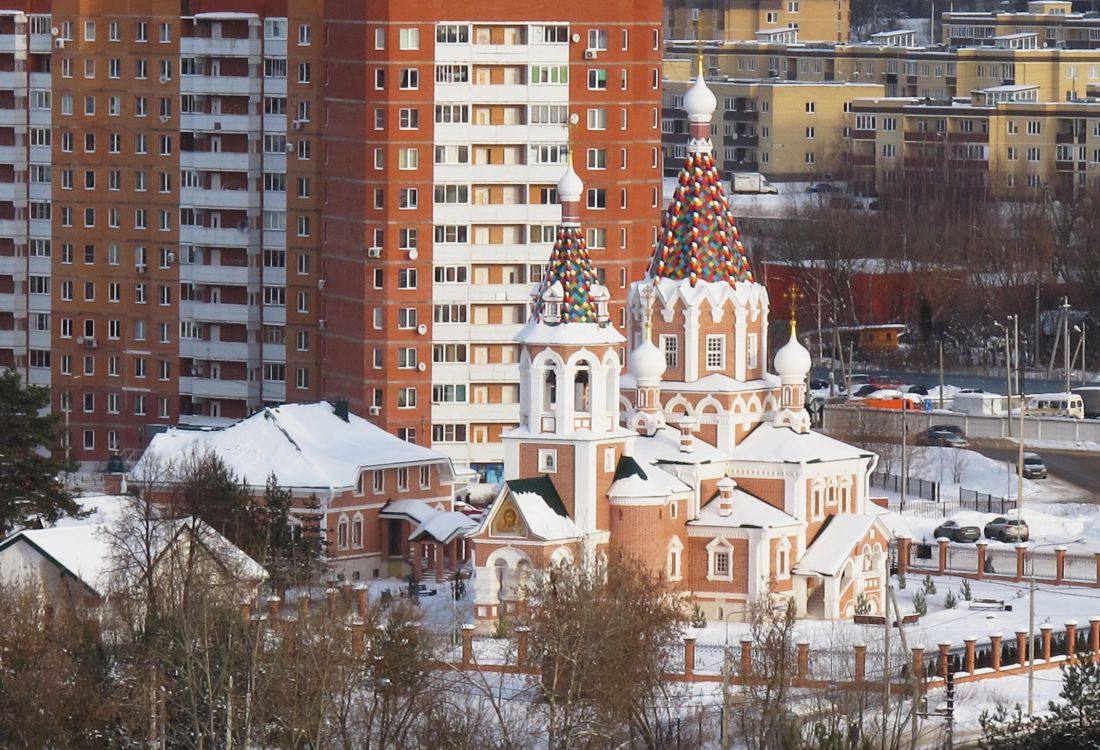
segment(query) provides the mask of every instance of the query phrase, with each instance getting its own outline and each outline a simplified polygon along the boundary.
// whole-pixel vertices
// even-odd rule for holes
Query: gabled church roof
[[[540,496],[551,509],[560,516],[567,517],[568,513],[560,496],[551,480],[546,476],[530,478],[507,480],[506,484],[513,494],[526,493],[534,493]]]
[[[815,463],[853,459],[874,458],[874,453],[843,442],[818,432],[799,433],[788,426],[779,426],[766,422],[759,425],[732,450],[732,459],[740,461],[757,461],[771,463]]]

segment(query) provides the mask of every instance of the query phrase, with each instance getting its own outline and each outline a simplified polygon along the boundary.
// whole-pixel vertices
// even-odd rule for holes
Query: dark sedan
[[[961,526],[956,521],[948,520],[934,530],[934,538],[946,538],[955,542],[971,543],[976,541],[981,538],[981,529],[976,526]]]

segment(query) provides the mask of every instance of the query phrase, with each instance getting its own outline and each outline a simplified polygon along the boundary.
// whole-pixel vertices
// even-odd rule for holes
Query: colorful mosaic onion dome
[[[607,305],[609,294],[606,288],[600,284],[587,247],[583,229],[576,225],[559,226],[557,237],[544,275],[535,297],[534,317],[537,321],[551,325],[575,322],[580,323],[596,323],[602,326],[608,324]]]
[[[676,280],[687,279],[693,287],[698,281],[715,282],[725,281],[732,285],[740,281],[753,282],[753,277],[727,195],[712,157],[709,153],[690,153],[680,173],[674,195],[663,216],[648,276]]]

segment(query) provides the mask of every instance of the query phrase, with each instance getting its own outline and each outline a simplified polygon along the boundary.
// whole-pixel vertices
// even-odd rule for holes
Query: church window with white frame
[[[557,451],[553,449],[540,449],[538,452],[538,470],[547,473],[556,473],[557,469]]]
[[[710,334],[706,336],[706,370],[720,370],[725,368],[726,336],[721,334]]]
[[[733,564],[732,558],[733,546],[723,538],[716,538],[707,545],[708,559],[707,579],[714,581],[732,581],[732,572]]]
[[[682,577],[682,555],[683,545],[677,537],[673,537],[670,541],[667,548],[667,555],[666,574],[668,579],[672,581],[679,581]]]

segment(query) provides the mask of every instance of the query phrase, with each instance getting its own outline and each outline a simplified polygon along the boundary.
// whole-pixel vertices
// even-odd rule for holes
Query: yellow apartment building
[[[801,40],[841,43],[849,40],[849,0],[666,0],[666,32],[669,39],[756,40],[758,35],[793,30]]]

